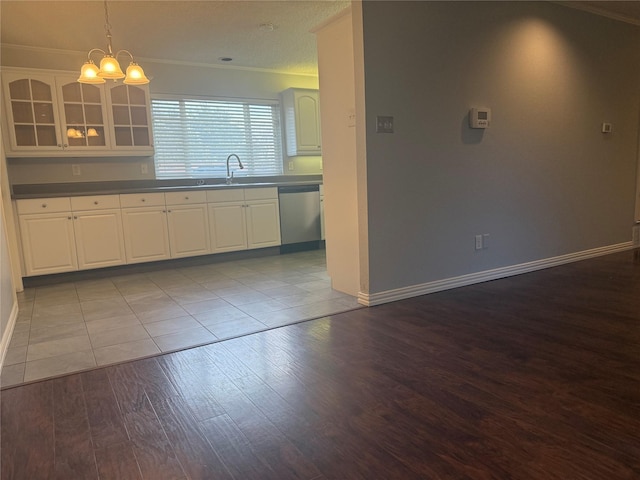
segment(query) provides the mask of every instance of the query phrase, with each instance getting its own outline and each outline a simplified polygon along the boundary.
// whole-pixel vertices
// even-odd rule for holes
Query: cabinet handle
[[[162,210],[162,213],[167,213],[167,211],[166,210]]]
[[[67,148],[68,146],[68,144],[63,144],[63,148]]]
[[[62,144],[57,144],[57,147],[62,148]]]
[[[169,210],[168,209],[168,213],[171,213],[173,211]]]

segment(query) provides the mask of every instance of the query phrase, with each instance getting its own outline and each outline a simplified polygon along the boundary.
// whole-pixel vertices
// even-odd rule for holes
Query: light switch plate
[[[394,133],[394,116],[376,116],[376,133]]]

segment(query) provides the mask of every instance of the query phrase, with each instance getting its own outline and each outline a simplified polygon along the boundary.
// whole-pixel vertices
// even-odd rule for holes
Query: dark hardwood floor
[[[4,390],[1,394],[1,479],[316,479],[474,479],[608,480],[640,478],[640,255],[631,251],[303,323],[207,346]]]

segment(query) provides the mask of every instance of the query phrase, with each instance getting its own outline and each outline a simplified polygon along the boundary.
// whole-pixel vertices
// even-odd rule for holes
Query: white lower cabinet
[[[161,260],[170,258],[170,251],[165,207],[142,207],[144,208],[122,209],[122,220],[125,237],[125,246],[127,263],[136,263]]]
[[[124,240],[120,210],[74,212],[73,221],[79,269],[87,269],[121,265],[126,262]]]
[[[209,226],[205,191],[197,192],[174,192],[165,194],[167,209],[167,217],[169,240],[171,257],[175,258],[202,255],[211,253],[209,234]]]
[[[213,253],[277,246],[281,244],[277,188],[260,188],[207,191],[207,199],[209,203],[209,220]]]
[[[273,246],[277,246],[281,244],[278,199],[273,200],[259,201],[253,201],[247,202],[246,207],[247,243],[247,248],[252,249]]]
[[[166,216],[165,198],[163,193],[151,193],[147,194],[126,194],[120,195],[120,201],[122,208],[122,220],[125,242],[125,247],[127,263],[137,263],[168,259],[170,254],[168,231]]]
[[[121,218],[120,204],[118,195],[97,195],[91,196],[71,197],[71,204],[79,269],[87,269],[121,265],[126,263],[124,240]]]
[[[70,198],[66,197],[22,200],[17,201],[25,269],[27,276],[57,273],[125,264],[125,252],[119,200],[117,195],[101,195]]]
[[[217,253],[247,249],[247,244],[245,207],[244,202],[232,202],[228,203],[216,203],[208,205],[209,213],[210,236],[212,240],[211,253]]]
[[[278,195],[276,187],[258,188],[239,188],[177,192],[65,197],[16,200],[26,276],[40,275],[201,255],[275,246],[281,245]]]
[[[77,270],[78,266],[71,211],[58,213],[21,215],[19,218],[26,274],[30,276],[65,272]]]

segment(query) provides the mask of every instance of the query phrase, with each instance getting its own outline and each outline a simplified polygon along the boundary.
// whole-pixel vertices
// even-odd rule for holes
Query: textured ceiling
[[[232,65],[308,74],[317,74],[317,57],[315,36],[310,30],[348,6],[349,1],[247,1],[237,0],[215,1],[179,1],[111,0],[108,5],[114,50],[127,49],[138,58],[168,60],[208,64],[221,64],[220,57],[233,57]],[[2,0],[0,4],[1,14],[1,43],[84,52],[97,47],[106,49],[104,7],[103,1],[24,1]],[[260,24],[273,24],[273,30],[261,28]]]
[[[237,0],[214,1],[168,0],[110,0],[108,4],[112,29],[114,50],[128,49],[138,58],[208,64],[222,64],[220,57],[233,57],[231,65],[306,74],[317,74],[317,58],[315,36],[310,30],[348,6],[350,1],[318,0],[251,1]],[[77,1],[44,1],[0,0],[1,25],[0,30],[2,43],[58,49],[85,53],[92,48],[105,48],[104,23],[104,6],[101,0]],[[601,10],[640,25],[640,1],[572,1],[559,3],[577,8],[585,7],[591,11]],[[261,24],[274,24],[273,30],[260,28]]]

